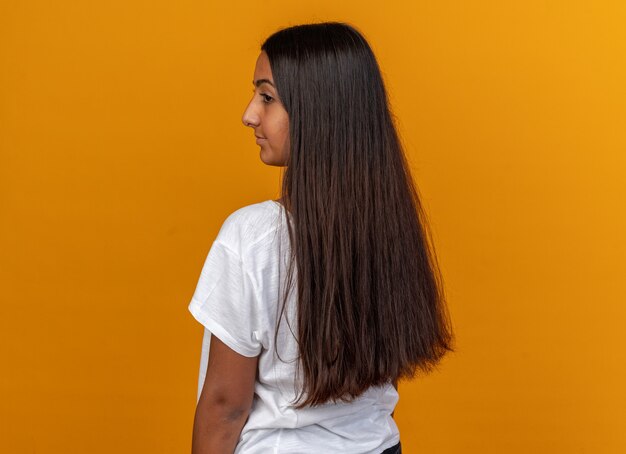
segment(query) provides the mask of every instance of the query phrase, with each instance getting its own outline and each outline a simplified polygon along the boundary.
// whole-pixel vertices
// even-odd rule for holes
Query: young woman
[[[253,75],[253,95],[241,121],[254,130],[263,163],[284,168],[280,200],[262,201],[236,210],[225,219],[206,259],[189,310],[205,328],[192,445],[193,453],[309,453],[400,454],[400,434],[392,416],[398,397],[396,381],[432,370],[447,351],[452,351],[452,334],[444,301],[442,283],[425,218],[390,111],[378,64],[368,43],[354,27],[344,23],[328,22],[293,26],[274,33],[262,44]]]

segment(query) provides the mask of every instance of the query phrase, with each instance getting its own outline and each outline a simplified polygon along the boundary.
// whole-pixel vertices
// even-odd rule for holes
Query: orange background
[[[262,164],[252,131],[241,124],[241,115],[252,94],[252,76],[261,41],[279,27],[309,21],[344,20],[363,30],[379,59],[396,117],[432,226],[457,338],[457,352],[447,357],[436,373],[403,385],[396,415],[406,453],[626,453],[626,339],[624,334],[626,283],[626,5],[618,1],[435,2],[409,1],[364,4],[356,1],[133,2],[25,1],[0,3],[0,453],[189,453],[203,328],[186,311],[207,252],[224,218],[239,207],[278,196],[280,170]]]

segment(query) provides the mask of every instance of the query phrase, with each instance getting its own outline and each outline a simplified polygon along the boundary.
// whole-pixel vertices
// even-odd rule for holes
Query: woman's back
[[[239,208],[225,220],[209,252],[189,308],[194,317],[233,350],[245,356],[259,354],[258,373],[255,383],[255,394],[250,414],[243,428],[235,453],[327,453],[340,452],[347,453],[378,454],[399,442],[399,431],[391,416],[398,399],[397,391],[391,383],[384,386],[371,387],[359,397],[350,402],[331,402],[312,407],[296,408],[294,404],[301,391],[301,381],[298,374],[298,355],[295,293],[290,293],[285,309],[281,311],[280,298],[286,286],[282,270],[286,267],[290,250],[282,206],[273,199]],[[204,336],[201,365],[206,368],[209,337]],[[204,371],[200,370],[199,384],[204,383]],[[279,315],[282,319],[275,336]]]

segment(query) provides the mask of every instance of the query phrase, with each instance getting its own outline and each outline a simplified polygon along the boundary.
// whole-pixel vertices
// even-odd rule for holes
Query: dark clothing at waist
[[[391,447],[384,450],[381,454],[401,454],[401,446],[400,442],[396,445]]]

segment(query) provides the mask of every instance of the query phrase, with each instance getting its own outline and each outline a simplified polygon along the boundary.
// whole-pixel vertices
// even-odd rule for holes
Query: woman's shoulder
[[[246,205],[235,210],[229,214],[223,222],[221,226],[215,241],[220,242],[241,256],[248,251],[257,243],[261,241],[277,229],[278,225],[281,206],[276,200],[266,200],[264,201]]]
[[[257,222],[258,218],[272,213],[276,213],[281,205],[278,201],[272,199],[254,203],[240,207],[231,213],[225,220],[230,222],[253,223]]]

